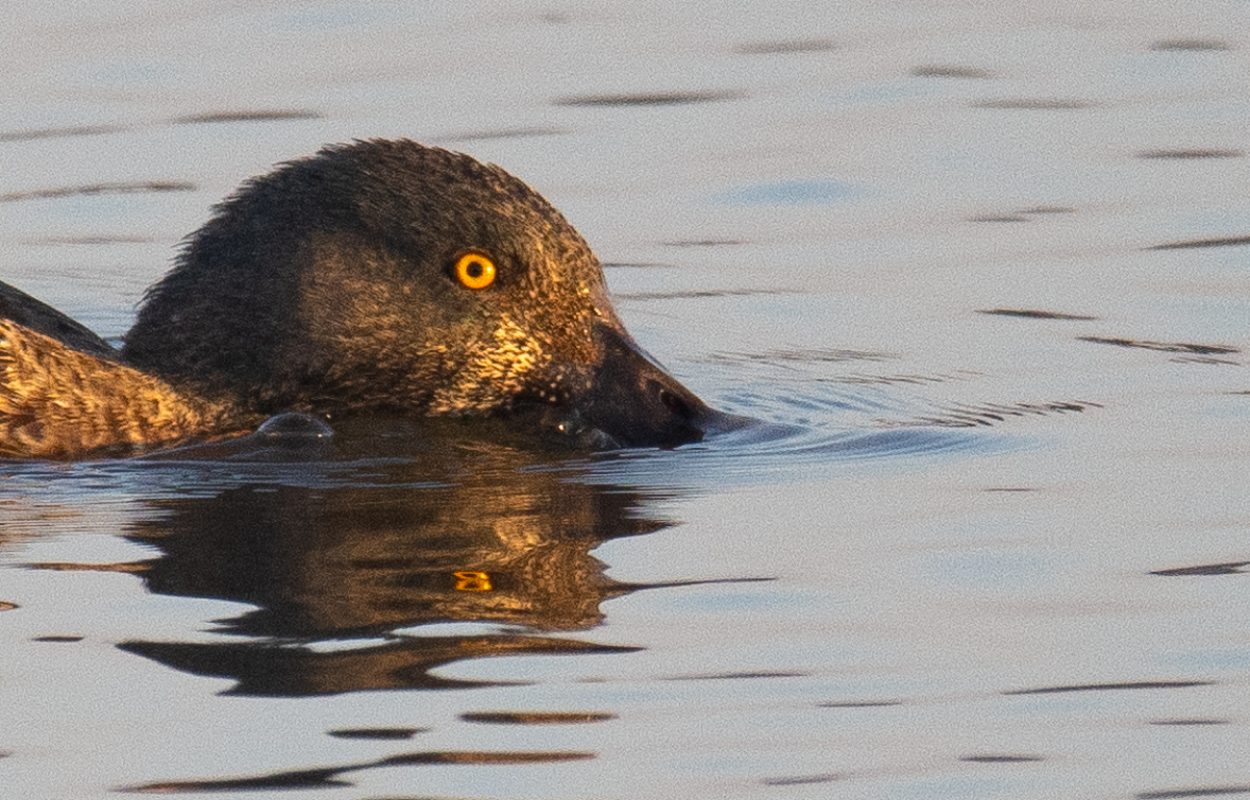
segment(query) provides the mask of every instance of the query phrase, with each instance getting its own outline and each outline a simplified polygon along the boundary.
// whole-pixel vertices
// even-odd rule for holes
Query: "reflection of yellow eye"
[[[487,592],[492,591],[493,587],[489,573],[479,571],[454,571],[453,575],[455,579],[455,587],[456,591]]]
[[[486,255],[476,252],[470,252],[458,257],[454,267],[454,274],[459,283],[469,289],[479,290],[490,286],[495,280],[497,272],[494,262]]]

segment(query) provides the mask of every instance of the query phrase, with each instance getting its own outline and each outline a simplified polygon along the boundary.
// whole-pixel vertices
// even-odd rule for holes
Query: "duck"
[[[600,262],[582,236],[545,198],[506,170],[468,155],[403,139],[371,139],[331,145],[247,181],[214,209],[208,222],[184,241],[169,272],[147,290],[119,349],[64,314],[0,282],[0,458],[67,460],[125,455],[245,435],[270,418],[291,412],[328,420],[384,415],[501,419],[522,428],[537,425],[593,431],[596,448],[673,447],[701,440],[716,413],[636,344],[612,307]]]

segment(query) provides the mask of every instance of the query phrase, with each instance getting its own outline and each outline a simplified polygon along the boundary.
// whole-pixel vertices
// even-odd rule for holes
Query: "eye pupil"
[[[482,264],[478,261],[472,261],[466,265],[465,270],[467,275],[472,278],[480,278],[483,273],[483,269]]]

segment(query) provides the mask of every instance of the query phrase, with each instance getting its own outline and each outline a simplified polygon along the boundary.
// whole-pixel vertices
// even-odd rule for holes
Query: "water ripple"
[[[706,90],[704,91],[669,91],[641,93],[593,94],[561,97],[552,102],[558,106],[585,107],[626,107],[649,106],[671,106],[739,99],[744,96],[742,92],[727,90]]]
[[[833,203],[851,199],[861,194],[863,189],[848,183],[829,179],[801,179],[749,185],[727,191],[713,197],[714,202],[743,205],[783,205],[790,206]]]
[[[1250,236],[1240,235],[1231,236],[1185,240],[1165,243],[1149,247],[1148,250],[1165,250],[1194,249],[1218,247],[1228,247],[1250,245]]]
[[[1150,49],[1156,51],[1200,52],[1223,51],[1232,49],[1228,43],[1222,40],[1199,38],[1171,38],[1157,41],[1151,44]]]
[[[1134,796],[1139,800],[1177,800],[1181,798],[1212,797],[1239,794],[1250,794],[1250,784],[1236,785],[1203,787],[1142,792]]]
[[[1099,318],[1093,316],[1035,309],[994,308],[977,310],[980,314],[1031,319],[1075,321],[1094,321]]]
[[[283,789],[334,788],[353,786],[350,782],[338,779],[344,774],[363,770],[390,767],[430,765],[508,765],[563,762],[595,758],[595,753],[575,751],[432,751],[395,755],[371,761],[336,766],[284,771],[252,776],[230,778],[157,782],[119,788],[123,792],[148,793],[186,793]]]
[[[836,45],[831,39],[817,38],[815,39],[798,39],[765,41],[741,44],[734,47],[733,52],[740,55],[780,55],[824,53],[836,50]]]
[[[1086,336],[1077,337],[1079,341],[1110,345],[1128,348],[1146,349],[1155,351],[1205,355],[1237,354],[1241,352],[1239,348],[1227,345],[1189,343],[1185,342],[1165,342],[1133,339],[1120,337]]]
[[[1250,567],[1250,560],[1199,565],[1189,567],[1164,569],[1152,571],[1148,574],[1163,576],[1208,576],[1242,574],[1246,573],[1246,567]]]
[[[16,202],[41,199],[57,199],[70,197],[124,194],[178,192],[192,191],[196,190],[196,184],[184,181],[145,181],[141,182],[126,182],[104,183],[13,192],[0,194],[0,202]]]
[[[1158,680],[1156,681],[1132,681],[1109,683],[1074,684],[1004,691],[1003,695],[1030,695],[1086,692],[1163,689],[1190,688],[1215,685],[1213,681],[1199,680]]]
[[[991,79],[995,77],[993,73],[982,68],[958,65],[923,65],[915,67],[910,71],[911,76],[982,80]]]

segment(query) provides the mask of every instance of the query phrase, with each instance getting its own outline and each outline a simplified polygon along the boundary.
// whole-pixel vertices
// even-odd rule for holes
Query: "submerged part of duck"
[[[291,411],[337,418],[372,413],[470,417],[499,416],[568,427],[568,442],[606,446],[673,446],[700,439],[713,412],[639,349],[612,310],[598,260],[580,235],[544,198],[502,169],[459,154],[406,141],[370,140],[326,149],[245,183],[187,243],[172,270],[149,291],[120,353],[62,314],[0,283],[0,456],[62,459],[142,449],[247,432],[271,415]]]

